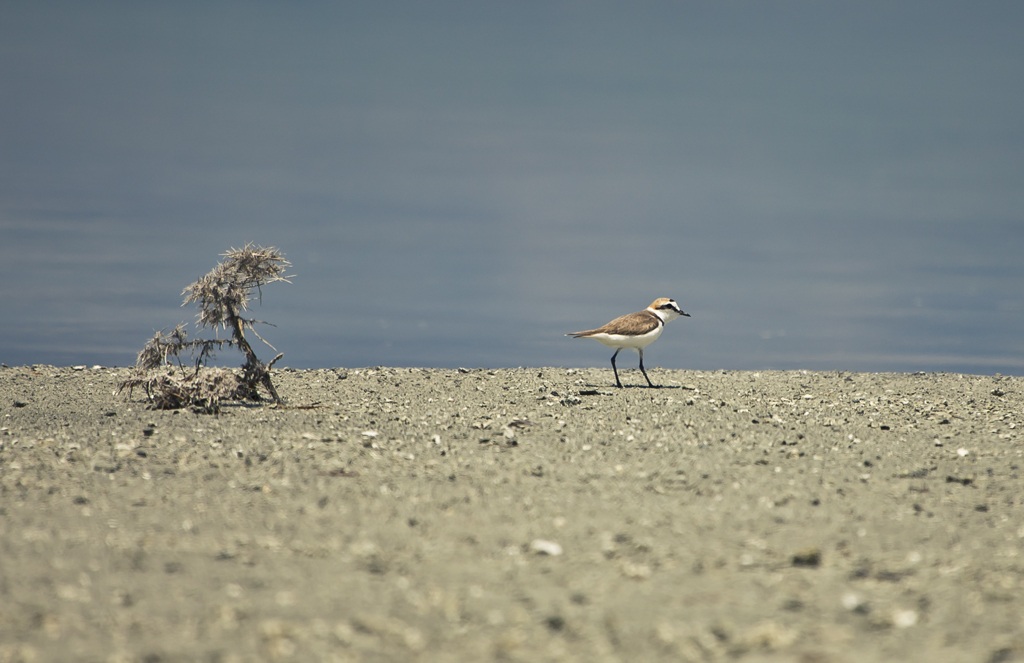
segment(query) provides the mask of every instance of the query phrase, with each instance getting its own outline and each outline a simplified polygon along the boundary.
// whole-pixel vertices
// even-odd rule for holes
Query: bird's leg
[[[618,348],[614,353],[611,358],[611,363],[613,367],[613,371],[615,375],[616,383],[616,387],[622,388],[622,385],[620,381],[617,373],[617,369],[615,359],[621,348]]]
[[[643,350],[641,347],[638,351],[640,356],[639,367],[644,376],[648,383],[649,387],[655,387],[649,378],[645,370],[643,363]]]

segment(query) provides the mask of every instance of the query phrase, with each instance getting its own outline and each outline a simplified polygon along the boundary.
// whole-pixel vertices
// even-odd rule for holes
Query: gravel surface
[[[648,371],[660,389],[611,387],[611,370],[540,369],[452,370],[393,368],[274,371],[284,407],[228,407],[218,416],[152,410],[113,394],[125,368],[0,367],[0,661],[490,661],[974,661],[988,663],[1024,660],[1024,438],[1024,378],[935,374]],[[643,376],[624,369],[623,383],[637,385]]]

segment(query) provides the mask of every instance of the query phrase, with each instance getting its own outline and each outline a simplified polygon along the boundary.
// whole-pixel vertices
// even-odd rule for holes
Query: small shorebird
[[[680,316],[691,317],[682,310],[674,300],[669,298],[658,298],[644,310],[621,316],[598,328],[565,334],[574,338],[592,338],[607,346],[617,348],[611,359],[617,387],[622,387],[617,371],[615,359],[620,350],[624,348],[632,348],[637,350],[640,358],[639,367],[650,387],[654,387],[646,373],[643,362],[644,348],[659,338],[666,323]]]

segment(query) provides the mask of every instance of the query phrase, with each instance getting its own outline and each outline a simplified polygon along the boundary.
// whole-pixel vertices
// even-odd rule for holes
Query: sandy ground
[[[112,394],[127,368],[0,367],[0,661],[492,661],[973,661],[988,663],[1024,660],[1024,379],[937,374],[648,371],[662,389],[612,388],[606,369],[433,370],[394,368],[279,371],[274,378],[288,407],[229,407],[219,416],[153,410]],[[636,386],[643,377],[627,369],[623,381]]]

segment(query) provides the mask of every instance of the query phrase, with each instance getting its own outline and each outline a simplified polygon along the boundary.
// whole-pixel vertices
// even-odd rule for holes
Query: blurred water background
[[[820,369],[1024,374],[1024,5],[1017,2],[626,2],[183,2],[165,3],[9,0],[0,6],[0,362],[127,365],[154,331],[194,319],[195,309],[181,308],[180,290],[213,267],[222,251],[251,242],[279,247],[292,263],[293,283],[269,285],[253,315],[276,325],[259,329],[293,367],[373,366],[607,366],[608,349],[562,335],[644,307],[657,296],[673,297],[693,316],[676,321],[647,353],[647,367],[715,369]]]

